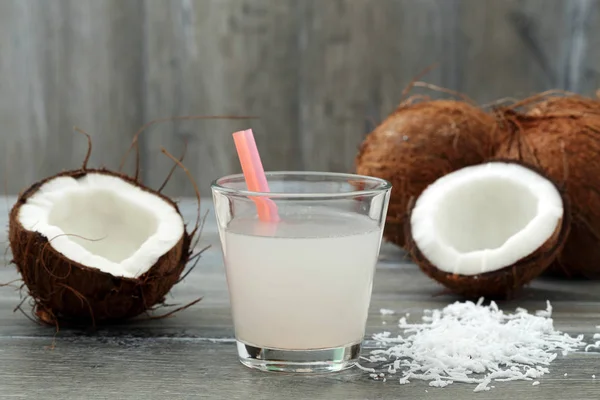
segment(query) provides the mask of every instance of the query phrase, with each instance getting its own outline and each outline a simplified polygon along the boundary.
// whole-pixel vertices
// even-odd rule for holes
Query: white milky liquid
[[[371,293],[373,275],[381,241],[381,229],[374,221],[356,214],[313,214],[293,218],[288,216],[274,228],[253,219],[234,219],[224,232],[224,252],[227,276],[237,339],[253,346],[286,349],[317,349],[338,347],[359,342],[363,339]]]

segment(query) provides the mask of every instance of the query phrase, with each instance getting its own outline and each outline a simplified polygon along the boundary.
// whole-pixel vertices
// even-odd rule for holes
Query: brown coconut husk
[[[475,275],[463,275],[450,273],[440,270],[423,255],[412,237],[411,230],[410,217],[416,200],[412,198],[407,214],[405,226],[405,236],[407,240],[407,250],[413,261],[428,276],[444,286],[453,293],[466,298],[474,298],[485,297],[491,299],[510,299],[515,297],[523,287],[542,274],[557,258],[561,252],[569,236],[571,224],[570,203],[563,189],[558,186],[563,202],[563,216],[554,232],[542,246],[532,253],[513,264],[498,270]],[[517,163],[538,172],[541,176],[548,177],[539,168],[514,160],[498,159],[496,161]]]
[[[547,98],[540,102],[530,104],[526,114],[532,116],[537,116],[572,117],[582,117],[587,116],[600,115],[600,101],[574,94],[564,97],[560,97],[552,96]]]
[[[572,205],[572,221],[571,232],[563,251],[548,272],[562,277],[596,279],[600,278],[600,178],[598,174],[600,163],[600,102],[596,100],[577,96],[547,98],[530,106],[528,113],[521,113],[510,110],[503,110],[502,118],[510,125],[511,137],[497,151],[496,156],[521,160],[539,166],[552,180],[563,183]]]
[[[502,130],[493,117],[466,101],[450,100],[427,100],[410,98],[403,103],[364,139],[355,160],[356,173],[385,179],[391,182],[393,186],[390,199],[384,233],[384,238],[402,247],[405,247],[404,223],[407,206],[410,198],[419,195],[430,184],[442,176],[457,169],[480,163],[490,158],[493,154],[502,134]]]

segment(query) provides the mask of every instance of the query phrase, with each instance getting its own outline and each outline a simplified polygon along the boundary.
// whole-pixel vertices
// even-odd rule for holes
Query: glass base
[[[256,347],[236,340],[239,359],[245,366],[263,371],[276,372],[303,373],[310,373],[314,374],[336,372],[344,370],[352,367],[358,362],[362,344],[361,342],[341,347],[325,349],[311,350],[289,350],[281,349]]]

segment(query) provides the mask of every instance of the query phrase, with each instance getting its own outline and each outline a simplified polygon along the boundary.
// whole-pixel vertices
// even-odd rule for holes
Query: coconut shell
[[[498,270],[475,275],[463,275],[450,273],[440,270],[429,261],[422,253],[416,244],[411,233],[410,217],[415,202],[410,205],[405,225],[405,233],[407,240],[407,251],[415,264],[428,276],[447,288],[453,293],[468,298],[475,298],[484,297],[492,299],[509,299],[514,297],[521,288],[542,274],[557,258],[561,252],[569,236],[571,224],[570,203],[568,198],[562,190],[561,197],[563,201],[563,216],[554,232],[540,248],[513,264]],[[532,169],[544,176],[543,172],[529,165],[519,163]],[[506,162],[515,162],[510,160],[496,160]]]
[[[517,159],[539,166],[552,180],[564,184],[572,205],[572,221],[571,232],[563,251],[548,272],[562,277],[600,279],[600,174],[600,157],[600,102],[576,96],[561,98],[552,98],[533,107],[525,114],[507,111],[504,116],[512,127],[512,137],[501,146],[497,152],[497,157]]]
[[[361,145],[355,161],[357,173],[385,179],[393,183],[384,232],[384,238],[402,247],[405,245],[404,224],[409,199],[420,194],[430,184],[445,174],[461,168],[483,162],[492,155],[498,132],[494,118],[466,102],[447,100],[437,100],[411,104],[402,105],[367,136]]]
[[[191,238],[185,229],[182,237],[170,251],[162,256],[152,268],[138,278],[117,277],[72,261],[54,249],[49,243],[48,238],[37,232],[25,230],[18,218],[20,207],[45,183],[60,176],[80,178],[88,173],[99,173],[117,177],[160,197],[171,205],[179,212],[177,205],[169,198],[149,188],[143,186],[130,177],[103,169],[89,169],[87,170],[66,171],[38,182],[21,194],[10,212],[9,229],[9,238],[14,262],[31,296],[35,302],[35,313],[44,322],[53,323],[59,320],[71,320],[77,323],[96,324],[102,322],[120,320],[136,316],[163,302],[165,296],[179,279],[189,258]]]

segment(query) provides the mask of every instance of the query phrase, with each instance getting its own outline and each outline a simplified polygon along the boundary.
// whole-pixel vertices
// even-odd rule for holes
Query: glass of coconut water
[[[354,365],[358,360],[366,325],[374,271],[379,252],[391,186],[389,182],[376,178],[349,174],[310,172],[271,172],[265,174],[270,192],[249,191],[243,174],[223,177],[213,182],[212,191],[226,271],[239,359],[244,365],[266,371],[303,372],[329,372],[342,370]],[[266,201],[276,211],[277,219],[265,220],[259,214]]]

